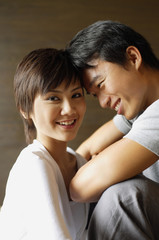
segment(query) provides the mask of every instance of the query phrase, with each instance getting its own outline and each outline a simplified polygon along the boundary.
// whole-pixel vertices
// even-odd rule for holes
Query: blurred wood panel
[[[124,0],[71,0],[66,1],[62,0],[29,0],[25,1],[17,0],[0,0],[0,89],[0,150],[1,154],[0,159],[0,204],[2,204],[6,181],[10,170],[19,152],[25,145],[22,122],[15,107],[13,92],[13,78],[16,67],[18,63],[24,55],[35,48],[46,47],[64,48],[66,44],[74,35],[77,31],[98,20],[110,19],[122,22],[131,26],[144,35],[150,42],[155,52],[159,57],[159,4],[158,0],[136,0],[132,1]],[[75,148],[99,126],[110,119],[115,114],[109,110],[102,110],[99,106],[96,100],[87,97],[87,103],[88,109],[82,126],[76,139],[68,145]]]

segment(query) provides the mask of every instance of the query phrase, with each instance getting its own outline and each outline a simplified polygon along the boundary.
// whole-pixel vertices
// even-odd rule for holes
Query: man
[[[76,201],[95,201],[99,200],[92,216],[89,228],[89,239],[101,240],[106,239],[120,240],[127,239],[132,240],[159,239],[158,229],[159,225],[159,167],[158,163],[159,151],[159,61],[151,49],[150,45],[144,37],[129,27],[121,23],[110,21],[99,21],[80,31],[72,40],[67,47],[68,52],[74,65],[81,71],[86,91],[98,98],[101,107],[106,108],[110,108],[116,110],[117,114],[112,120],[105,124],[100,128],[82,144],[77,150],[83,156],[90,161],[79,170],[72,181],[70,188],[72,198]]]

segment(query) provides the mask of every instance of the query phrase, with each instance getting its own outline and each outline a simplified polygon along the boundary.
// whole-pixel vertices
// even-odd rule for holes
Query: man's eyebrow
[[[98,76],[93,77],[89,85],[90,89],[92,87],[95,82],[99,79],[100,75],[96,75]]]

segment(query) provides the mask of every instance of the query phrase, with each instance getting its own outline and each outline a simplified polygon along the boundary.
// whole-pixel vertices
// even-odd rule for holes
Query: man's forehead
[[[98,65],[100,59],[98,58],[94,58],[90,60],[87,62],[88,65],[94,67]]]

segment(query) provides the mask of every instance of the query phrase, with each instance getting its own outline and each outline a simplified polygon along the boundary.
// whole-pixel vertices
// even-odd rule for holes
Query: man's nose
[[[106,108],[109,107],[110,100],[109,97],[104,94],[100,94],[98,97],[99,103],[102,108]]]

